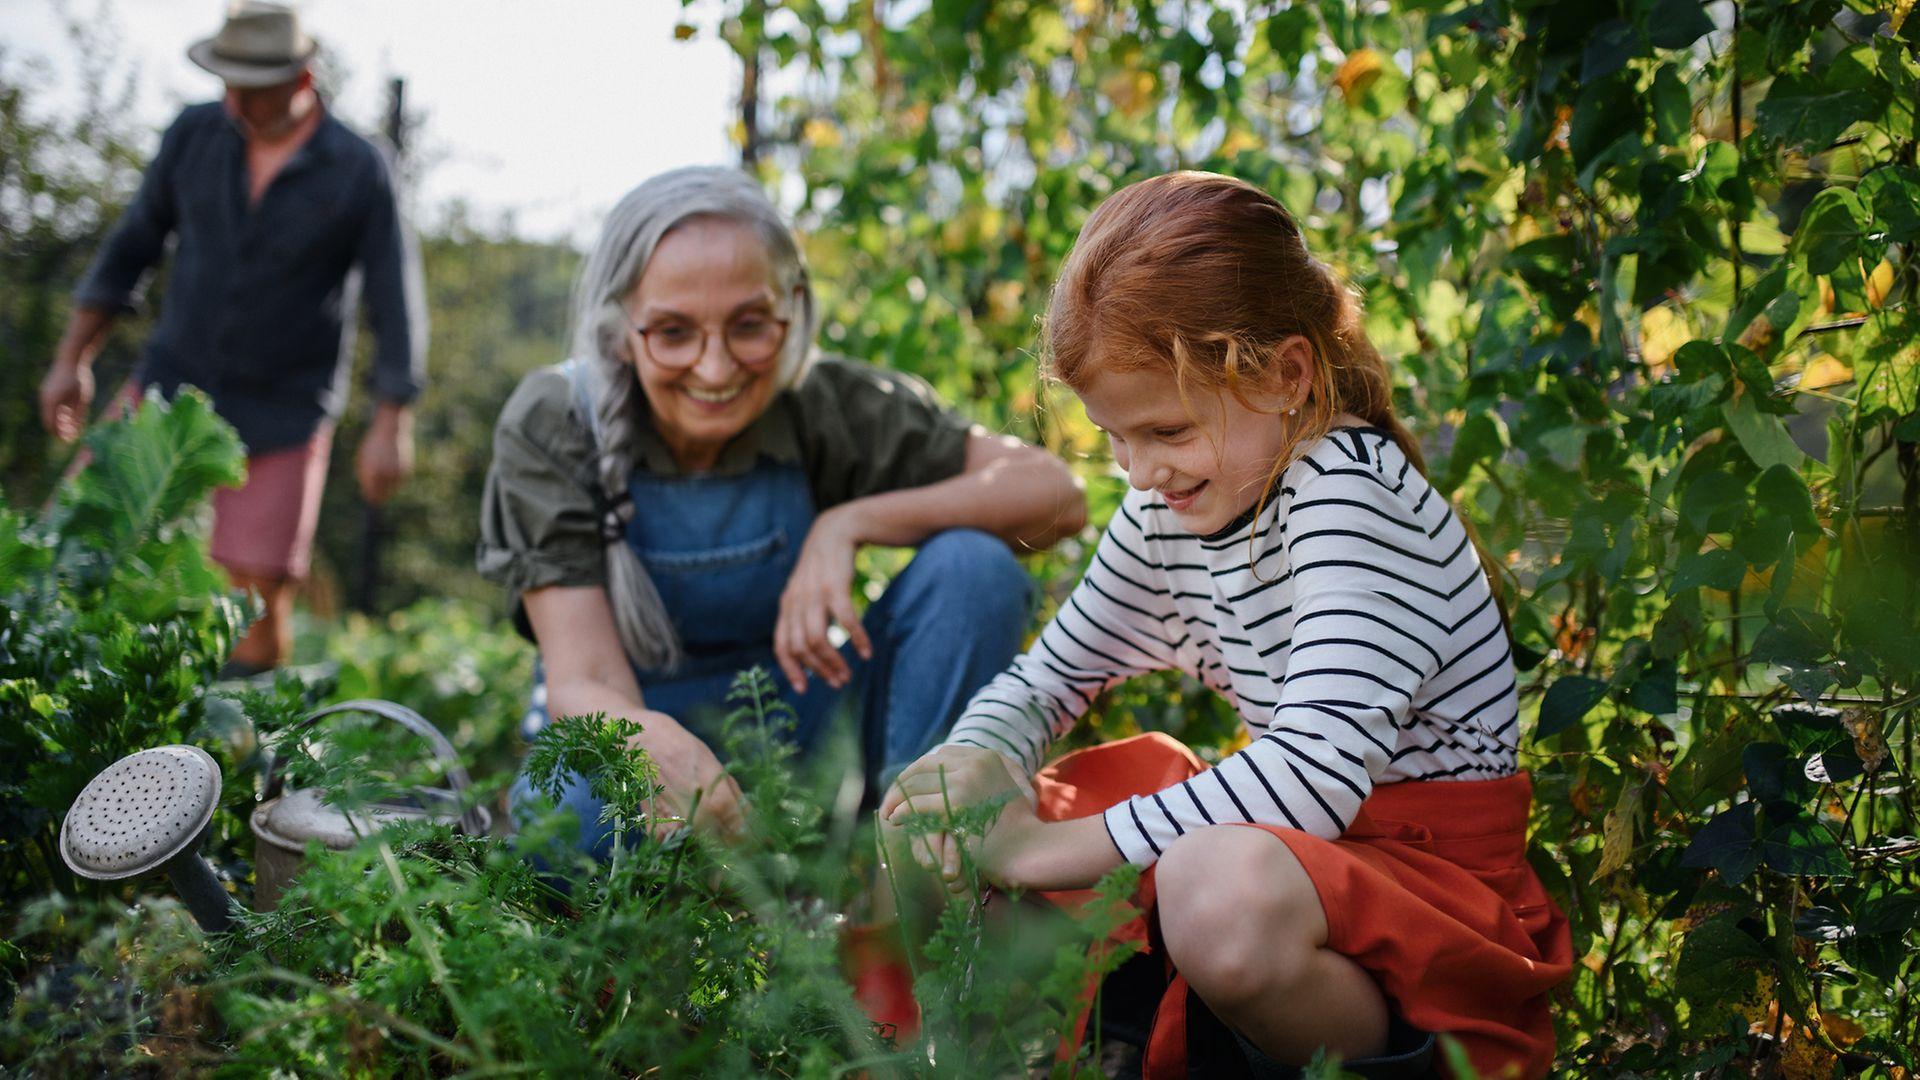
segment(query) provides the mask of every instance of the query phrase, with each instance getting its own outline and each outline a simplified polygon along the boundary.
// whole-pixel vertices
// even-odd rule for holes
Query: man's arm
[[[41,416],[46,428],[62,441],[72,441],[84,429],[94,393],[92,363],[118,315],[133,309],[135,295],[145,274],[157,264],[176,222],[172,173],[183,135],[181,118],[163,135],[160,149],[142,177],[142,183],[75,290],[74,305],[51,366],[40,387]]]
[[[66,329],[57,347],[54,362],[41,383],[38,397],[43,425],[62,442],[70,442],[79,436],[86,424],[95,389],[91,366],[115,319],[115,313],[105,308],[77,304],[71,311]]]
[[[367,502],[382,505],[413,467],[412,406],[424,383],[427,326],[423,285],[418,253],[404,227],[392,178],[383,163],[359,245],[367,316],[376,341],[372,385],[379,404],[356,460],[356,471]]]

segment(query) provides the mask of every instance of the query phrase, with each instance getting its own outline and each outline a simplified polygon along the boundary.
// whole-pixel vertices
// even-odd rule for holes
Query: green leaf
[[[1764,469],[1779,466],[1798,468],[1806,458],[1794,441],[1780,418],[1763,412],[1756,406],[1754,394],[1746,393],[1725,404],[1722,410],[1731,431],[1751,459]]]
[[[1743,801],[1718,814],[1694,833],[1683,855],[1682,865],[1715,869],[1731,884],[1740,884],[1761,865],[1762,855],[1755,843],[1755,824],[1757,804]]]
[[[1681,144],[1692,128],[1692,102],[1690,94],[1673,65],[1662,65],[1656,73],[1650,93],[1656,137],[1660,142],[1671,145]]]
[[[1797,470],[1785,465],[1775,465],[1764,471],[1754,486],[1754,503],[1766,515],[1776,516],[1789,522],[1796,534],[1809,544],[1819,535],[1820,526],[1807,485]]]
[[[1759,846],[1766,865],[1777,872],[1797,876],[1847,877],[1852,875],[1852,868],[1830,832],[1810,817],[1798,816],[1770,830]]]
[[[1815,77],[1789,73],[1776,78],[1769,94],[1756,109],[1757,129],[1762,136],[1811,152],[1819,152],[1831,145],[1846,128],[1875,114],[1879,104],[1867,90],[1856,88],[1825,89]]]
[[[1576,166],[1584,170],[1607,148],[1617,141],[1636,136],[1642,127],[1641,99],[1631,80],[1620,74],[1586,85],[1577,99],[1569,126],[1568,147]]]
[[[1839,187],[1828,187],[1818,193],[1803,214],[1794,232],[1789,253],[1801,262],[1809,273],[1820,275],[1832,274],[1845,261],[1855,259],[1869,221],[1869,213],[1855,192]]]
[[[1656,48],[1677,49],[1685,48],[1714,29],[1713,21],[1706,13],[1700,0],[1657,0],[1647,18],[1647,28],[1650,41]]]
[[[1680,513],[1683,522],[1696,533],[1702,535],[1730,528],[1743,516],[1746,498],[1747,480],[1731,471],[1715,470],[1688,479],[1681,493]]]
[[[1686,555],[1679,561],[1670,589],[1674,592],[1704,586],[1728,592],[1739,585],[1746,573],[1746,561],[1733,551],[1722,548]]]
[[[1920,237],[1920,170],[1912,166],[1898,165],[1879,168],[1863,177],[1855,189],[1861,201],[1870,208],[1872,219],[1891,242],[1910,242]]]
[[[1628,693],[1628,703],[1635,708],[1655,716],[1671,716],[1678,712],[1678,667],[1671,659],[1650,663],[1633,684]]]
[[[215,414],[207,397],[188,387],[167,404],[154,392],[130,419],[102,424],[87,439],[93,458],[75,481],[62,541],[83,543],[116,562],[198,509],[204,498],[216,487],[238,485],[245,478],[243,446],[231,428]]]
[[[1304,6],[1296,5],[1278,12],[1267,19],[1262,29],[1265,41],[1276,57],[1290,70],[1315,46],[1319,32],[1311,11]]]
[[[1584,676],[1565,676],[1553,683],[1543,697],[1535,730],[1535,739],[1543,739],[1555,735],[1579,722],[1606,694],[1607,682]]]
[[[1625,20],[1616,18],[1607,21],[1594,28],[1584,48],[1580,76],[1581,83],[1591,83],[1620,71],[1639,51],[1639,37],[1632,25]]]
[[[1818,664],[1831,653],[1834,634],[1832,622],[1820,613],[1799,608],[1783,608],[1755,638],[1749,658],[1753,663],[1771,663],[1808,667]]]
[[[1854,924],[1857,933],[1866,936],[1885,934],[1904,935],[1920,923],[1920,894],[1902,891],[1888,891],[1898,886],[1880,885],[1856,909]]]
[[[1763,945],[1737,926],[1731,917],[1721,916],[1709,920],[1689,931],[1682,943],[1675,974],[1676,990],[1695,1004],[1696,1012],[1709,1005],[1720,1009],[1754,997],[1768,962],[1768,955]]]

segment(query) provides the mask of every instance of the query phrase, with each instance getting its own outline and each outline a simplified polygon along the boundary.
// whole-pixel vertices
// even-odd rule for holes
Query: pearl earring
[[[1289,416],[1293,416],[1298,414],[1298,407],[1293,407],[1288,410],[1287,415]]]

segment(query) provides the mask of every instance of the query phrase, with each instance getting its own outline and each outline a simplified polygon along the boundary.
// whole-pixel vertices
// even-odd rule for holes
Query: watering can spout
[[[163,869],[200,926],[211,934],[230,929],[236,905],[199,852],[222,790],[219,766],[204,750],[182,744],[147,749],[121,758],[99,773],[77,796],[61,826],[60,851],[65,864],[81,877],[104,881],[121,880]]]

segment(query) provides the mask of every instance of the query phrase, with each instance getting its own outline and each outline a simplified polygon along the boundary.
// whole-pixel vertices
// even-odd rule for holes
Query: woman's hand
[[[1009,795],[1008,801],[986,838],[986,844],[976,846],[977,859],[990,880],[1003,885],[1015,884],[1000,874],[1000,859],[1024,848],[1027,821],[1038,824],[1033,787],[1019,764],[995,751],[960,745],[940,746],[906,767],[886,793],[878,812],[883,827],[892,830],[907,845],[922,868],[939,876],[950,891],[964,891],[957,838],[944,831],[908,838],[903,829],[909,814],[942,815]]]
[[[862,659],[871,659],[871,645],[851,598],[854,558],[863,539],[859,534],[856,504],[848,503],[819,514],[810,530],[782,595],[774,636],[774,655],[793,688],[804,694],[809,670],[837,689],[843,688],[851,678],[851,669],[827,635],[830,623],[838,622]]]
[[[714,833],[724,840],[737,839],[744,830],[744,800],[739,787],[707,745],[667,715],[649,710],[636,717],[644,729],[632,738],[630,745],[646,752],[657,769],[663,790],[651,809],[655,833],[670,832],[686,821],[691,807],[693,827]]]

